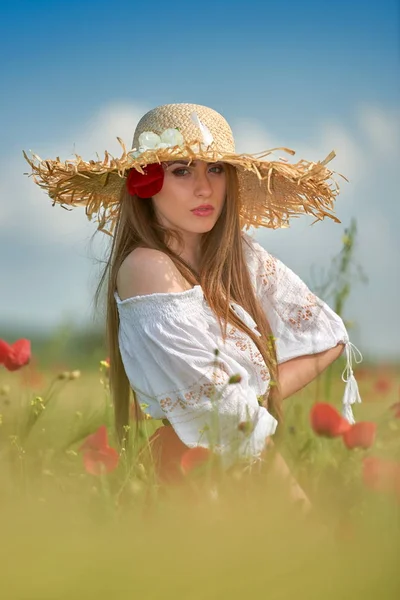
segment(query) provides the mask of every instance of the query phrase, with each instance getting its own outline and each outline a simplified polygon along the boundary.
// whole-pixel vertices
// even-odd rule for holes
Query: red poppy
[[[331,438],[340,436],[341,435],[351,428],[351,426],[349,422],[339,414],[335,407],[327,403],[316,403],[312,408],[310,412],[310,420],[313,431],[318,435]]]
[[[119,454],[113,447],[106,447],[98,450],[86,450],[83,454],[83,463],[87,472],[93,475],[99,475],[113,471],[117,467],[119,460]]]
[[[6,369],[10,371],[15,371],[29,363],[31,356],[31,344],[29,340],[25,339],[21,339],[10,345],[3,340],[0,340],[0,364],[3,364]]]
[[[99,450],[103,448],[108,447],[107,429],[105,425],[101,425],[94,433],[87,436],[85,440],[82,445],[78,449],[79,451],[84,450]]]
[[[343,439],[345,444],[348,449],[352,449],[358,447],[366,449],[371,447],[375,441],[376,429],[376,424],[371,422],[360,422],[351,426],[343,435]]]
[[[365,485],[372,490],[380,492],[395,492],[400,500],[400,462],[391,460],[383,459],[371,456],[363,458],[363,480]]]
[[[183,455],[180,462],[182,470],[185,475],[189,474],[190,472],[206,463],[210,459],[211,453],[207,448],[201,447],[195,447],[187,450]]]
[[[128,191],[130,195],[139,197],[140,198],[149,198],[158,193],[162,189],[164,178],[164,169],[160,164],[154,163],[144,167],[144,174],[141,173],[134,168],[130,170],[127,178],[126,185]]]
[[[78,449],[79,451],[83,451],[83,462],[87,472],[94,475],[99,475],[103,473],[108,473],[112,471],[117,467],[119,460],[119,456],[118,451],[108,445],[107,432],[106,426],[102,424],[97,431],[87,437],[82,445]]]
[[[374,386],[374,390],[379,393],[382,394],[387,394],[390,390],[392,386],[392,381],[387,377],[381,377],[375,381]]]

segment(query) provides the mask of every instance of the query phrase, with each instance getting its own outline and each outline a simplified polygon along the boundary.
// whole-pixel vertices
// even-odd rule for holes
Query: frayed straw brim
[[[120,158],[114,158],[106,151],[103,160],[85,162],[78,154],[75,159],[61,162],[59,158],[52,160],[43,160],[33,153],[31,159],[23,152],[25,158],[33,170],[31,175],[36,184],[45,190],[53,201],[65,208],[83,205],[90,221],[95,216],[99,230],[112,235],[118,213],[121,194],[129,169],[136,168],[140,173],[147,164],[166,162],[180,158],[213,162],[222,161],[237,167],[239,184],[241,228],[262,227],[275,228],[288,227],[290,218],[306,214],[314,216],[315,222],[328,217],[340,224],[339,219],[332,213],[335,198],[339,192],[339,186],[332,177],[334,173],[325,166],[336,156],[333,150],[323,161],[315,163],[304,160],[292,165],[281,158],[276,161],[266,161],[265,157],[278,149],[295,155],[293,150],[285,148],[275,148],[256,155],[220,153],[210,148],[205,149],[200,146],[194,151],[194,144],[146,151],[137,158],[132,158],[121,139],[117,138],[124,152]]]

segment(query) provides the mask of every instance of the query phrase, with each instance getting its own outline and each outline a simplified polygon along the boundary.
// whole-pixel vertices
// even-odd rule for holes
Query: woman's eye
[[[188,169],[184,168],[178,168],[173,171],[173,174],[177,176],[181,176],[185,175],[186,172],[188,172]]]
[[[180,177],[184,176],[188,173],[190,172],[188,168],[183,167],[173,170],[172,172],[175,176]],[[219,174],[225,171],[222,165],[216,165],[214,166],[209,168],[209,172],[212,172],[216,174]]]
[[[224,170],[222,165],[217,165],[213,167],[212,166],[210,170],[213,171],[218,174],[222,173],[223,171]]]

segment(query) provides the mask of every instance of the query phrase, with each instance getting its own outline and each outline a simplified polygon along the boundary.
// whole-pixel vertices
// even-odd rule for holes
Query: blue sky
[[[399,9],[396,2],[324,1],[284,2],[142,2],[76,2],[22,1],[0,2],[1,95],[0,100],[1,161],[0,174],[0,268],[2,283],[11,295],[0,300],[0,321],[54,326],[68,314],[73,318],[87,314],[95,277],[87,240],[94,231],[78,216],[51,209],[49,200],[22,173],[28,169],[22,158],[22,149],[34,151],[43,157],[69,157],[75,150],[88,159],[108,148],[117,152],[116,135],[130,143],[135,124],[143,111],[168,102],[192,102],[211,106],[228,118],[241,151],[256,152],[279,145],[295,148],[297,158],[322,159],[334,148],[338,155],[332,167],[352,179],[343,190],[337,211],[343,226],[323,222],[310,229],[305,222],[295,223],[290,232],[257,232],[255,236],[307,279],[311,262],[323,267],[339,249],[342,232],[354,215],[359,219],[360,236],[357,257],[370,277],[367,307],[364,288],[355,286],[348,306],[349,318],[359,318],[358,340],[372,355],[400,354],[400,347],[388,317],[395,308],[395,296],[400,289],[399,276],[383,277],[382,264],[388,269],[399,251],[397,228],[399,215],[397,182],[400,81]],[[24,296],[35,291],[27,308]]]
[[[45,1],[24,2],[16,1],[4,3],[1,21],[0,52],[6,59],[1,76],[8,92],[1,102],[7,140],[13,142],[16,130],[25,138],[27,110],[32,120],[29,132],[36,144],[46,139],[49,131],[61,134],[79,118],[89,118],[95,104],[105,98],[133,99],[151,105],[181,101],[211,104],[225,113],[228,120],[234,115],[252,116],[276,125],[283,139],[292,132],[307,135],[307,119],[325,114],[326,108],[346,120],[351,119],[353,102],[360,97],[393,105],[399,97],[399,21],[395,2],[336,1],[272,2],[244,2],[226,1],[197,3],[156,1],[149,2],[119,1],[114,11],[110,11],[111,2]]]

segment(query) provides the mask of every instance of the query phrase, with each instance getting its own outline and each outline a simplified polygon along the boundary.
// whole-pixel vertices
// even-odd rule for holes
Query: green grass
[[[103,598],[241,598],[255,594],[271,598],[375,598],[377,594],[386,599],[398,597],[399,504],[394,498],[369,491],[362,485],[361,464],[363,455],[376,454],[399,459],[399,421],[390,417],[390,405],[398,400],[399,372],[396,367],[385,373],[392,386],[386,394],[375,392],[374,385],[381,372],[372,368],[358,380],[364,403],[355,409],[357,420],[373,420],[379,423],[376,444],[371,450],[347,451],[340,439],[328,440],[314,436],[308,422],[309,407],[317,400],[323,401],[324,376],[285,402],[286,419],[279,448],[309,495],[314,509],[307,516],[288,500],[288,490],[267,472],[249,473],[239,468],[219,478],[189,477],[186,485],[162,489],[135,463],[122,456],[117,470],[101,477],[86,474],[78,448],[78,442],[104,422],[109,426],[110,444],[116,446],[112,431],[112,413],[104,371],[83,369],[79,378],[52,381],[57,373],[49,370],[26,383],[27,374],[1,371],[0,481],[1,581],[2,597],[11,600],[25,598],[43,600]],[[332,372],[331,402],[339,407],[344,388],[339,365]],[[161,423],[144,421],[148,435]]]

